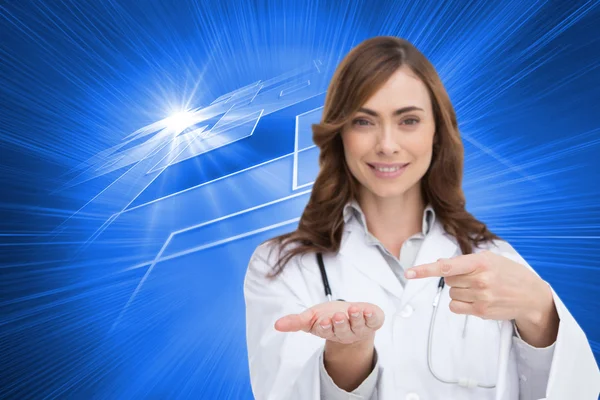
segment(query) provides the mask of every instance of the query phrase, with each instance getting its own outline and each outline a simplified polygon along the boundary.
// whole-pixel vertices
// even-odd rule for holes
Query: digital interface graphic
[[[0,273],[0,398],[147,399],[251,399],[246,348],[243,281],[250,255],[263,240],[295,229],[318,172],[319,149],[313,144],[311,124],[319,123],[329,82],[342,57],[362,40],[379,35],[395,35],[412,41],[434,64],[455,107],[465,150],[464,186],[468,210],[514,246],[561,297],[588,336],[596,358],[600,360],[600,134],[596,106],[600,101],[600,8],[598,2],[448,2],[313,2],[290,4],[172,2],[11,1],[0,3]]]

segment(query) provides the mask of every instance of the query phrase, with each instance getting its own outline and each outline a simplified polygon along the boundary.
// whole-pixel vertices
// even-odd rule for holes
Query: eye
[[[358,119],[354,119],[352,122],[353,125],[363,126],[367,126],[371,124],[370,121],[360,118],[356,118]]]
[[[419,123],[420,122],[419,119],[410,117],[404,120],[403,123],[407,125],[415,125]],[[414,121],[411,123],[406,123],[410,121]]]

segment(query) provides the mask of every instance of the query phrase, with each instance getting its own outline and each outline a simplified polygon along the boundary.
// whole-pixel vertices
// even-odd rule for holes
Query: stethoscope
[[[466,378],[462,378],[451,380],[440,377],[434,370],[432,366],[432,340],[439,301],[443,290],[445,286],[445,281],[443,277],[441,277],[438,282],[437,290],[432,304],[433,308],[433,312],[431,317],[428,337],[427,352],[427,362],[430,373],[440,382],[448,384],[456,384],[462,387],[469,388],[473,388],[477,387],[489,389],[495,388],[497,384],[482,384],[473,379]],[[322,257],[322,253],[318,252],[316,255],[323,283],[325,294],[329,301],[332,301],[332,294],[330,286]],[[339,301],[346,301],[342,299],[336,299]],[[463,328],[463,338],[465,332]],[[466,318],[465,320],[465,329],[466,327]]]

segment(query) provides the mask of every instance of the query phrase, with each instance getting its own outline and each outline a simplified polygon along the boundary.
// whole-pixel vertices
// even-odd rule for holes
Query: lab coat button
[[[526,376],[522,374],[521,376],[520,374],[520,380],[524,382],[528,381],[527,380],[527,377]]]
[[[409,318],[412,314],[414,310],[412,306],[411,305],[407,305],[401,310],[400,315],[404,318]]]
[[[419,400],[420,398],[417,393],[411,392],[413,393],[408,393],[405,398],[407,400]]]

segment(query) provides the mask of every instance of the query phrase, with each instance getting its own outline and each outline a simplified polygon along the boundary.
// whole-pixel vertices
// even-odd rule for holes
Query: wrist
[[[340,388],[348,392],[355,390],[369,375],[373,371],[375,364],[374,338],[370,338],[349,344],[344,344],[327,340],[325,346],[323,357],[324,368],[335,384]]]
[[[524,309],[522,314],[515,318],[515,322],[519,331],[521,338],[526,342],[535,347],[546,347],[555,342],[557,336],[558,330],[559,319],[550,286],[544,281],[540,279],[540,289],[532,292],[535,297],[529,301],[530,307]]]
[[[523,313],[516,318],[515,321],[519,326],[523,325],[539,328],[543,328],[555,310],[554,302],[551,290],[548,284],[544,281],[540,279],[539,289],[533,292],[534,296],[532,299],[528,299],[524,308],[523,306]]]
[[[325,347],[325,353],[324,355],[326,360],[331,361],[342,358],[366,356],[372,355],[374,348],[374,335],[362,340],[347,344],[329,340],[326,340]]]

